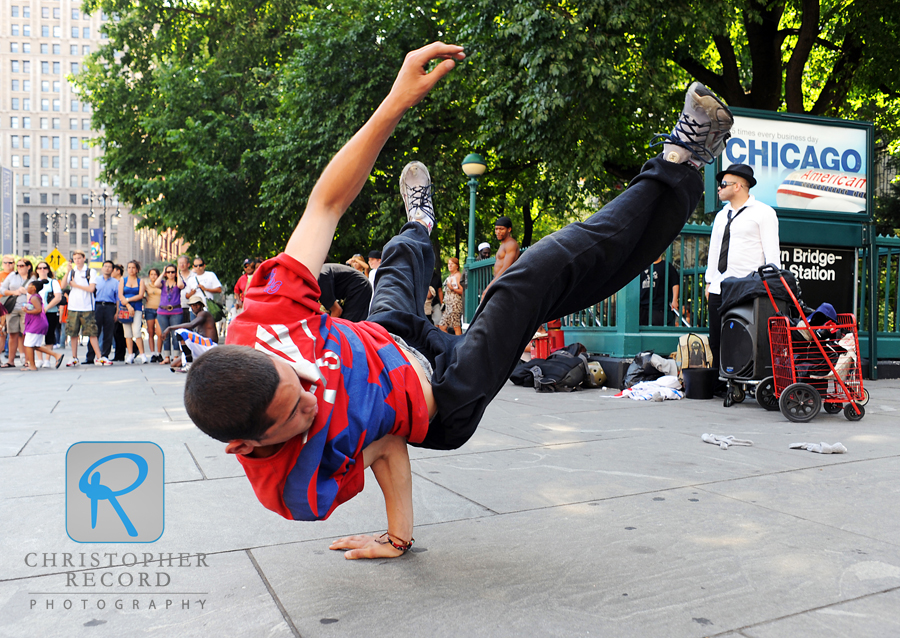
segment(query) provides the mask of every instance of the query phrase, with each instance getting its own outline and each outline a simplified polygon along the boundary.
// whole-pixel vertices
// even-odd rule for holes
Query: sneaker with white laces
[[[727,106],[713,93],[700,82],[693,82],[686,92],[684,108],[671,134],[657,136],[653,139],[663,138],[650,146],[664,142],[663,156],[668,161],[675,163],[688,163],[699,169],[702,164],[711,164],[722,152],[729,137],[734,118]]]
[[[133,364],[135,358],[134,354],[127,354],[125,358],[124,363],[127,364]]]
[[[406,211],[408,221],[418,221],[424,224],[430,234],[434,226],[435,220],[435,215],[432,198],[433,190],[429,172],[426,166],[420,162],[414,161],[405,166],[400,177],[400,192]]]

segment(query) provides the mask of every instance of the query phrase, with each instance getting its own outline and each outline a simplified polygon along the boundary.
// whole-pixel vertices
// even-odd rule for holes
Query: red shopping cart
[[[851,313],[838,314],[835,321],[828,320],[823,326],[809,326],[800,304],[776,267],[770,264],[760,268],[759,272],[774,307],[775,302],[767,280],[776,277],[780,279],[802,319],[794,326],[787,316],[779,314],[770,318],[768,325],[773,371],[773,376],[761,381],[757,389],[757,401],[768,410],[780,410],[785,417],[794,422],[807,422],[814,418],[824,406],[826,413],[835,414],[842,410],[849,421],[858,421],[864,416],[868,395],[863,386],[856,317]]]

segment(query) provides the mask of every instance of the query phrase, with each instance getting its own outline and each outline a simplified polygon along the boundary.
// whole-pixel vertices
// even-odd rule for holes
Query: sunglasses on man
[[[734,182],[722,181],[717,185],[718,189],[724,189],[728,187],[730,185],[737,184],[737,182]]]

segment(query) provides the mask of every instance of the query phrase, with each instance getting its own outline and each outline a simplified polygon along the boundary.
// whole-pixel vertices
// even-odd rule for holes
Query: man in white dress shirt
[[[709,307],[709,344],[713,354],[713,368],[719,369],[721,324],[720,309],[722,280],[731,277],[746,277],[763,265],[771,263],[781,269],[779,242],[779,225],[776,213],[771,207],[757,200],[749,191],[756,183],[752,167],[742,164],[733,164],[716,175],[719,200],[728,202],[715,218],[711,235],[708,266],[705,275],[707,296]]]

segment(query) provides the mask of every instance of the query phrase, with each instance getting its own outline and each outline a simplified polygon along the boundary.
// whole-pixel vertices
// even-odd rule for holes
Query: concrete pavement
[[[368,472],[366,490],[322,523],[291,523],[261,507],[236,461],[189,423],[180,398],[185,378],[155,364],[0,373],[0,484],[3,488],[0,522],[0,636],[242,636],[577,636],[880,637],[900,634],[900,381],[871,382],[866,417],[857,424],[823,412],[809,424],[795,424],[751,401],[725,410],[719,400],[646,403],[612,398],[613,390],[548,395],[508,385],[489,409],[476,437],[461,450],[445,453],[412,448],[417,546],[403,559],[351,562],[327,548],[330,540],[346,534],[384,531],[385,519],[380,491]],[[158,541],[145,544],[75,543],[66,532],[66,452],[80,441],[152,441],[165,454],[165,531]],[[844,443],[849,453],[827,456],[787,448],[795,441]],[[704,431],[754,440],[754,446],[722,450],[699,440]]]

